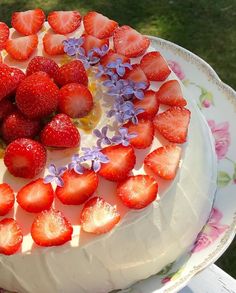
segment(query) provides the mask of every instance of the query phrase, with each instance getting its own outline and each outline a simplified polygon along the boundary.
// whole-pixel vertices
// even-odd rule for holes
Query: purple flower
[[[64,51],[67,55],[71,56],[75,56],[80,49],[82,49],[81,46],[84,42],[84,38],[82,37],[78,38],[70,38],[66,40],[63,41],[64,47]]]
[[[103,84],[105,86],[109,88],[111,88],[115,87],[117,80],[118,82],[119,77],[118,75],[112,72],[110,72],[112,73],[108,75],[110,75],[110,79],[104,81]]]
[[[113,74],[113,72],[106,67],[102,66],[103,65],[98,65],[98,72],[96,73],[96,77],[98,78],[104,75],[112,76]],[[111,82],[111,80],[108,81]]]
[[[81,164],[82,161],[78,154],[74,154],[72,157],[72,161],[68,166],[69,170],[73,170],[72,169],[78,174],[83,174],[84,170],[83,166]]]
[[[140,100],[143,100],[144,98],[144,94],[143,90],[146,89],[147,85],[145,82],[134,82],[133,89],[133,93],[136,98]]]
[[[124,116],[124,120],[127,121],[132,121],[133,124],[138,124],[138,119],[137,115],[145,111],[144,110],[143,108],[135,108],[133,104],[131,102],[132,106],[129,110],[125,112]]]
[[[98,47],[93,48],[94,52],[95,52],[101,57],[105,56],[109,49],[109,46],[106,44],[104,45],[100,48],[96,48]]]
[[[115,69],[117,74],[122,77],[124,76],[125,72],[125,68],[133,69],[132,68],[132,67],[130,63],[122,63],[122,59],[121,58],[117,58],[116,60],[107,64],[107,68],[111,69]]]
[[[115,102],[112,110],[108,111],[107,116],[108,118],[115,116],[115,118],[117,122],[122,124],[126,121],[125,117],[132,111],[134,107],[132,103],[133,102],[128,101],[123,103],[121,103],[118,101],[116,102]]]
[[[115,144],[122,144],[124,146],[128,146],[130,143],[130,139],[137,137],[137,134],[135,133],[128,133],[128,129],[124,127],[120,127],[118,131],[119,131],[120,135],[116,135],[110,140]]]
[[[63,179],[61,177],[63,174],[67,169],[66,167],[59,167],[58,170],[54,164],[50,164],[48,168],[48,170],[50,174],[48,175],[44,178],[44,182],[45,184],[55,182],[57,186],[58,186],[62,187],[64,184]]]
[[[110,145],[111,143],[111,139],[107,137],[108,126],[104,126],[101,131],[97,129],[96,128],[93,132],[93,134],[100,139],[97,140],[97,145],[100,149],[102,143],[106,145]]]
[[[97,147],[92,147],[91,149],[89,148],[82,148],[82,151],[84,151],[84,155],[81,158],[82,162],[91,161],[91,168],[96,172],[98,172],[99,171],[101,167],[101,163],[108,163],[109,161],[108,157],[105,155],[100,151],[101,149]]]
[[[88,51],[87,55],[86,55],[84,50],[82,47],[81,50],[77,52],[76,57],[78,59],[82,62],[83,62],[84,67],[87,69],[91,66],[95,65],[96,64],[100,61],[100,58],[96,56],[94,56],[94,50],[92,49]]]

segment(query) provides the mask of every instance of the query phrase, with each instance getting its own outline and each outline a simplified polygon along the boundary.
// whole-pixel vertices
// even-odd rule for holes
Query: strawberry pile
[[[61,245],[72,239],[73,228],[69,220],[62,212],[54,209],[54,198],[58,198],[63,205],[83,205],[79,223],[84,232],[96,234],[108,233],[120,220],[120,214],[117,208],[104,200],[101,196],[93,196],[99,185],[100,177],[113,182],[117,197],[129,209],[143,209],[156,200],[158,189],[158,177],[167,180],[175,179],[181,157],[181,144],[186,143],[191,111],[185,108],[187,103],[183,96],[180,84],[177,80],[166,80],[171,72],[165,60],[159,52],[146,52],[150,44],[150,40],[129,26],[118,27],[118,23],[96,12],[89,12],[83,18],[78,11],[56,11],[49,13],[47,20],[52,30],[44,33],[42,40],[45,56],[34,56],[39,42],[38,33],[42,30],[46,17],[41,8],[22,12],[15,12],[12,17],[12,27],[22,36],[9,40],[9,29],[6,24],[0,22],[0,50],[4,48],[11,57],[17,60],[29,60],[26,73],[0,62],[0,135],[7,145],[4,157],[4,163],[13,176],[34,179],[20,189],[16,195],[10,186],[5,183],[0,184],[0,216],[5,216],[13,207],[15,199],[20,208],[29,213],[37,213],[31,228],[31,234],[35,243],[42,246],[50,246]],[[108,87],[107,94],[114,98],[114,108],[107,112],[108,117],[115,117],[119,127],[118,134],[111,138],[107,136],[108,126],[94,130],[94,135],[98,137],[97,146],[90,149],[81,147],[80,154],[75,154],[68,165],[58,169],[52,164],[48,167],[49,174],[44,178],[36,178],[45,168],[47,157],[47,148],[72,148],[80,146],[80,133],[73,122],[74,118],[86,117],[93,108],[94,102],[92,94],[88,88],[89,84],[87,69],[92,67],[97,72],[97,76],[104,85]],[[20,248],[23,238],[19,224],[13,218],[6,218],[0,221],[0,253],[13,254]],[[143,163],[146,174],[133,175],[132,171],[136,166],[138,150],[152,147],[155,136],[160,136],[165,145],[155,149],[146,156]],[[68,54],[72,60],[60,67],[50,56],[64,54]],[[84,31],[79,39],[67,36],[80,27],[83,19]],[[164,81],[158,90],[154,91],[152,85]]]

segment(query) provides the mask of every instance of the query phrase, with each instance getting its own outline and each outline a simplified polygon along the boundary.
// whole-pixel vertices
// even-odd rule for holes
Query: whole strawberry
[[[8,169],[11,174],[17,177],[32,178],[39,174],[44,168],[46,163],[46,151],[42,144],[31,139],[25,138],[19,138],[8,145],[5,152],[4,157],[4,161],[5,165]]]
[[[54,82],[51,79],[47,73],[39,71],[25,78],[25,80],[21,83],[17,89],[16,96],[16,102],[19,109],[25,116],[31,119],[35,119],[44,117],[50,114],[56,110],[58,102],[58,88]]]
[[[57,114],[44,128],[41,133],[41,141],[45,146],[56,147],[61,147],[66,148],[75,147],[79,145],[80,141],[80,135],[78,130],[72,122],[70,118],[70,117],[65,114]]]

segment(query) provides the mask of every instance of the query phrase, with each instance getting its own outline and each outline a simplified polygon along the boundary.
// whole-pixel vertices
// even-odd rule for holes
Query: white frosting
[[[158,272],[166,265],[175,260],[190,248],[207,219],[212,206],[216,184],[216,161],[212,145],[212,139],[207,124],[195,103],[188,99],[189,95],[183,87],[184,94],[188,101],[188,107],[192,112],[189,130],[188,141],[184,147],[180,169],[174,181],[168,184],[157,177],[159,185],[159,195],[156,201],[145,209],[138,211],[128,210],[115,196],[115,184],[100,178],[99,187],[95,194],[103,197],[109,202],[116,205],[122,216],[121,222],[109,233],[99,236],[89,235],[80,230],[79,217],[81,206],[64,206],[56,199],[54,204],[55,208],[61,210],[74,226],[73,240],[59,247],[44,248],[34,244],[30,234],[30,228],[35,215],[24,212],[16,203],[14,210],[8,215],[15,217],[23,229],[24,239],[21,251],[11,256],[0,255],[0,287],[21,293],[95,293],[105,293],[115,289],[121,289],[126,288],[137,281],[144,279]],[[16,191],[28,181],[12,177],[6,170],[1,159],[0,164],[0,180],[11,184]],[[142,166],[143,159],[147,153],[161,145],[156,135],[151,149],[136,151],[137,161],[133,174],[144,173]],[[68,162],[73,150],[49,152],[48,162],[55,161],[58,166]],[[81,146],[93,146],[96,139],[92,136],[81,131]],[[100,128],[109,122],[103,114],[97,128]],[[104,113],[109,104],[101,102]],[[95,98],[100,98],[102,92],[98,92]],[[173,72],[169,79],[177,78]],[[26,66],[21,63],[21,67]]]

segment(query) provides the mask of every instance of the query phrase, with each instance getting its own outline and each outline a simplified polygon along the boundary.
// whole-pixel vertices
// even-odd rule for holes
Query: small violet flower
[[[118,128],[120,129],[118,130],[120,134],[119,135],[115,135],[111,140],[114,144],[122,144],[124,146],[128,146],[130,143],[130,139],[137,137],[137,134],[135,133],[128,133],[128,129],[124,127],[120,127],[122,128]]]
[[[82,49],[81,46],[84,42],[84,38],[82,37],[78,38],[70,38],[66,40],[63,41],[64,47],[64,52],[69,56],[74,56]]]
[[[84,168],[81,164],[82,161],[78,154],[74,154],[72,157],[72,161],[68,166],[69,170],[73,170],[78,174],[83,174],[84,170]]]
[[[129,85],[132,89],[132,93],[137,99],[142,100],[144,97],[144,88],[145,90],[147,86],[146,82],[134,82],[130,80],[129,81],[130,85]]]
[[[81,159],[83,162],[87,161],[91,161],[91,168],[96,172],[98,172],[99,171],[101,167],[101,163],[108,163],[109,161],[108,157],[101,152],[99,147],[92,147],[91,149],[89,148],[82,148],[82,151],[84,151],[84,155],[81,158]]]
[[[76,57],[78,59],[82,62],[83,62],[84,67],[87,69],[91,66],[94,65],[100,61],[100,58],[96,56],[94,56],[94,49],[89,50],[87,54],[87,56],[84,49],[82,47],[81,50],[77,52]]]
[[[107,68],[111,69],[115,69],[117,74],[122,77],[124,76],[125,72],[125,68],[132,69],[132,67],[130,63],[126,62],[127,63],[122,63],[122,59],[121,58],[117,58],[116,60],[107,64]]]
[[[137,115],[145,111],[144,110],[143,108],[135,108],[133,104],[131,103],[132,104],[132,108],[131,108],[127,111],[126,111],[124,115],[124,119],[125,121],[129,120],[127,121],[132,121],[133,124],[138,124],[138,119]]]
[[[50,164],[48,168],[48,170],[50,174],[48,175],[44,178],[44,182],[45,184],[55,182],[57,186],[58,186],[62,187],[64,184],[63,179],[61,177],[63,174],[67,169],[66,167],[59,167],[58,170],[54,164]]]
[[[100,149],[102,143],[106,145],[110,145],[111,143],[111,139],[107,137],[108,126],[104,126],[101,131],[97,129],[96,128],[93,132],[93,134],[100,139],[97,140],[97,145]]]
[[[107,112],[107,117],[110,117],[108,118],[115,116],[116,121],[119,123],[123,124],[125,121],[125,116],[126,116],[133,110],[133,106],[132,102],[129,101],[121,103],[118,101],[114,103],[113,109]]]
[[[100,48],[97,47],[93,48],[94,52],[96,53],[101,57],[105,56],[109,49],[109,46],[106,44],[104,45]]]
[[[112,76],[113,74],[113,72],[106,67],[102,66],[103,65],[98,65],[98,72],[96,73],[96,77],[98,78],[104,75]],[[109,80],[110,82],[112,81],[110,80]]]

